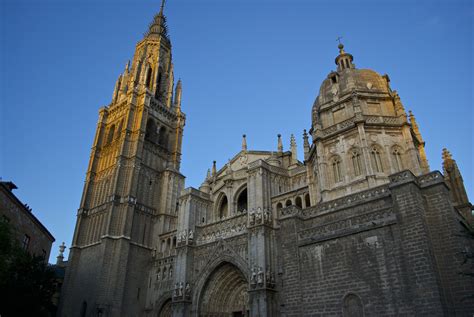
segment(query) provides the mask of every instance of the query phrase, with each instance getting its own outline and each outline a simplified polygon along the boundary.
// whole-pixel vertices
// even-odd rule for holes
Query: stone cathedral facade
[[[397,92],[391,89],[389,77],[368,69],[358,69],[341,44],[335,62],[337,67],[323,82],[312,109],[312,127],[303,133],[304,161],[298,160],[295,137],[291,138],[290,151],[284,151],[280,135],[276,151],[249,151],[244,135],[241,151],[218,170],[215,163],[199,189],[184,187],[184,177],[180,172],[182,138],[186,117],[181,108],[182,85],[174,80],[171,45],[162,8],[155,17],[144,37],[136,46],[134,57],[117,80],[111,103],[99,111],[99,119],[88,168],[61,299],[59,316],[442,316],[473,316],[474,280],[459,272],[472,272],[472,263],[464,258],[474,247],[467,235],[473,223],[471,209],[459,170],[447,149],[443,151],[443,173],[431,171],[424,150],[424,142],[413,113],[406,112]]]

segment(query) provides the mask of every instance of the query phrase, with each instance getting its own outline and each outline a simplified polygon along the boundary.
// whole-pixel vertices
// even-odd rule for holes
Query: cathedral
[[[466,259],[474,247],[474,239],[468,237],[473,224],[472,211],[457,164],[447,149],[443,150],[443,172],[430,170],[424,148],[425,143],[414,115],[406,112],[397,92],[391,88],[389,77],[368,69],[357,69],[352,55],[340,43],[334,69],[323,82],[311,110],[312,125],[303,135],[304,159],[298,160],[294,135],[289,150],[284,152],[280,135],[276,150],[260,151],[248,149],[244,134],[240,151],[220,169],[214,164],[199,188],[185,188],[180,168],[182,140],[186,117],[181,106],[182,84],[174,79],[171,45],[163,5],[143,37],[136,45],[134,56],[117,80],[110,104],[101,108],[82,195],[59,308],[59,316],[254,316],[472,316],[474,309],[474,280],[467,275],[473,272],[472,260]]]

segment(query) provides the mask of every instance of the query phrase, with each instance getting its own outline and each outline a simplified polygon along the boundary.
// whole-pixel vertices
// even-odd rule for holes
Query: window
[[[286,207],[293,205],[292,204],[291,200],[288,199],[285,204]]]
[[[158,144],[163,146],[166,147],[167,145],[167,140],[166,129],[165,127],[161,127],[159,131],[158,140]]]
[[[278,212],[281,208],[282,210],[282,206],[283,207],[281,203],[278,203],[276,207],[276,208]]]
[[[115,125],[112,125],[109,130],[107,138],[107,140],[106,144],[110,144],[112,141],[114,137],[115,127]]]
[[[307,194],[305,196],[305,206],[306,208],[311,206],[310,200],[310,196],[311,195]]]
[[[403,167],[401,156],[401,152],[399,148],[394,148],[392,152],[393,163],[396,171],[400,171],[404,168]]]
[[[156,134],[157,128],[156,124],[154,120],[150,118],[151,119],[148,119],[146,128],[145,139],[150,141],[155,142],[156,138]]]
[[[362,303],[360,299],[357,295],[353,294],[347,294],[343,301],[343,316],[346,317],[360,317],[364,316]]]
[[[245,188],[240,194],[237,201],[237,211],[240,212],[241,212],[248,209],[248,203],[247,192],[247,188]]]
[[[339,157],[336,157],[332,159],[332,163],[333,177],[335,183],[341,182],[343,180],[341,168],[341,161]]]
[[[29,236],[26,234],[25,234],[22,241],[22,247],[24,250],[28,250],[30,242],[30,236]]]
[[[380,151],[379,151],[377,147],[373,146],[371,150],[371,154],[372,164],[375,172],[379,173],[383,172],[383,168]]]
[[[161,87],[162,75],[163,71],[161,68],[158,70],[158,74],[156,83],[155,98],[158,98],[160,95],[160,91]]]
[[[357,150],[353,150],[351,159],[352,159],[353,170],[354,172],[354,176],[358,176],[362,174],[362,169],[361,158],[360,154]]]
[[[296,197],[295,201],[295,205],[298,207],[302,209],[303,208],[302,205],[302,201],[301,197]]]
[[[219,208],[219,218],[223,218],[223,217],[227,216],[228,210],[228,200],[225,194],[221,200]]]
[[[150,66],[147,71],[146,80],[145,84],[147,88],[151,88],[151,83],[152,69]]]

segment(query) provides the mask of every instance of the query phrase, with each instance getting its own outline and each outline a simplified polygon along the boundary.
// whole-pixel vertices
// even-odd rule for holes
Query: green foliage
[[[0,314],[2,317],[17,316],[49,316],[53,308],[51,301],[52,296],[55,290],[54,271],[46,265],[44,257],[39,256],[33,256],[19,247],[12,235],[11,228],[7,222],[0,220]]]

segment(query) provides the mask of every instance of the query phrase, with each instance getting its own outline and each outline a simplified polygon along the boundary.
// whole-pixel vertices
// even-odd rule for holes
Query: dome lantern
[[[355,66],[352,62],[354,57],[350,54],[345,52],[344,49],[344,45],[340,42],[338,46],[339,50],[339,55],[336,57],[335,62],[337,66],[338,64],[337,70],[338,72],[348,68],[352,69],[356,67]]]

